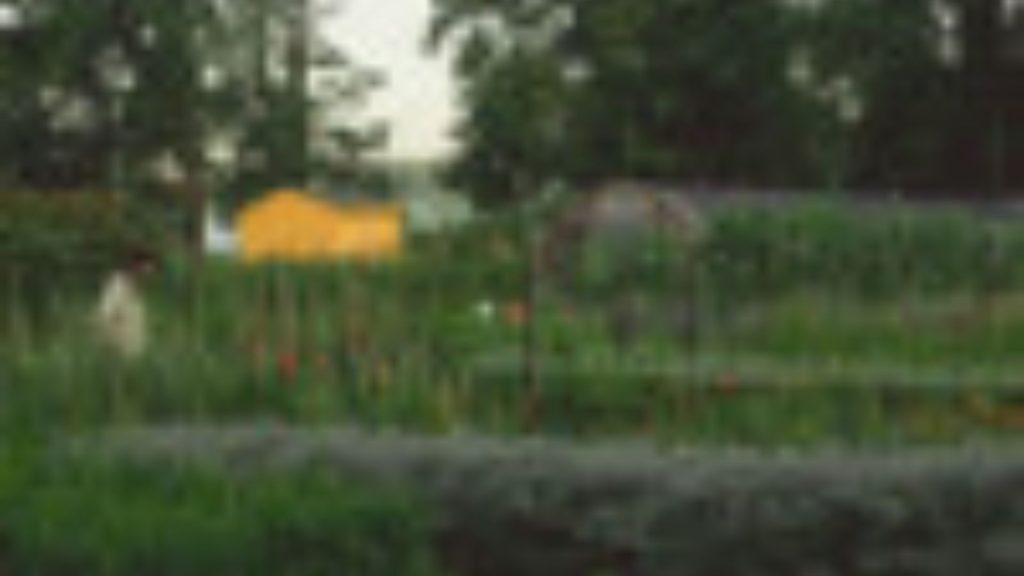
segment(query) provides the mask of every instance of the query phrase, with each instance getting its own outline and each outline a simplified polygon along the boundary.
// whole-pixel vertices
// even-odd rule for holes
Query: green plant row
[[[729,455],[682,458],[670,463],[634,457],[622,452],[575,460],[564,451],[504,460],[490,455],[486,466],[479,466],[455,490],[445,491],[451,521],[447,539],[463,575],[488,576],[587,574],[630,574],[640,576],[761,576],[767,574],[840,574],[851,576],[978,574],[1015,574],[1024,569],[1019,546],[1024,523],[1024,509],[1016,492],[1024,476],[1021,460],[1008,453],[927,458],[906,453],[878,461],[841,457],[775,462],[760,456]]]
[[[111,269],[124,264],[129,255],[143,250],[159,255],[171,241],[175,224],[172,214],[113,195],[96,191],[56,191],[52,192],[0,192],[0,299],[15,299],[38,316],[46,299],[65,298],[90,292]],[[0,307],[0,319],[8,316],[8,309]]]
[[[213,262],[198,279],[174,262],[149,289],[152,350],[138,362],[122,363],[95,341],[88,300],[63,302],[51,322],[35,328],[22,326],[0,351],[0,423],[8,433],[101,427],[112,422],[239,420],[270,417],[291,422],[347,423],[435,432],[466,428],[504,435],[539,431],[584,438],[649,435],[673,442],[800,444],[833,441],[856,444],[924,443],[1020,433],[1023,426],[1015,358],[1024,330],[1019,304],[995,302],[995,311],[962,307],[957,299],[948,320],[945,301],[938,302],[941,315],[927,309],[905,311],[898,305],[801,298],[768,303],[756,314],[706,334],[690,349],[649,330],[624,348],[615,343],[600,316],[578,309],[576,318],[564,318],[557,309],[540,308],[533,331],[541,385],[530,386],[523,371],[525,327],[505,315],[497,298],[492,319],[478,316],[475,302],[408,288],[402,268],[249,268]],[[918,318],[904,324],[900,313]]]
[[[0,475],[0,573],[45,576],[84,574],[100,576],[170,575],[309,575],[338,574],[394,576],[438,574],[429,542],[429,518],[425,509],[406,494],[323,477],[266,477],[238,480],[178,467],[168,470],[146,471],[80,462],[72,466],[45,462],[37,456],[8,458]]]
[[[438,515],[434,533],[438,556],[449,573],[465,576],[584,575],[689,576],[791,574],[841,574],[847,576],[981,574],[1012,575],[1024,570],[1019,544],[1024,527],[1024,503],[1018,494],[1024,478],[1024,463],[1016,446],[862,453],[825,449],[805,454],[689,449],[664,453],[640,443],[591,446],[535,439],[506,442],[472,436],[438,440],[337,431],[189,428],[135,430],[89,438],[80,451],[153,471],[183,459],[229,475],[241,467],[249,474],[278,470],[276,463],[287,461],[294,474],[314,468],[354,474],[381,484],[411,489],[433,502]]]
[[[963,290],[982,292],[1020,288],[1024,280],[1024,267],[1019,256],[1024,252],[1024,227],[1009,220],[997,221],[965,211],[950,209],[915,210],[897,205],[887,209],[858,207],[836,201],[766,209],[727,209],[716,215],[700,252],[701,272],[711,291],[723,292],[734,298],[772,295],[810,287],[826,288],[835,292],[879,299],[907,293],[939,293]]]
[[[138,423],[244,421],[269,419],[293,424],[356,425],[378,430],[397,429],[440,435],[466,430],[505,436],[538,433],[593,441],[621,437],[644,437],[670,444],[789,446],[811,447],[823,443],[863,446],[917,445],[1019,437],[1024,427],[1020,387],[996,370],[977,370],[969,376],[947,368],[906,375],[871,366],[794,365],[783,361],[744,364],[727,355],[715,361],[686,359],[677,365],[643,364],[631,367],[611,358],[589,365],[543,365],[538,382],[531,384],[518,364],[487,366],[465,371],[425,352],[426,357],[289,356],[226,360],[228,352],[212,355],[188,349],[162,357],[154,356],[133,365],[120,365],[102,353],[73,357],[54,352],[5,360],[0,370],[0,431],[10,437],[36,437]]]

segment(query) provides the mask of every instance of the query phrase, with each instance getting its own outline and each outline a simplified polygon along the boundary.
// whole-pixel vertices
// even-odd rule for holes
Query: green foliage
[[[737,306],[798,294],[831,294],[843,301],[876,302],[909,297],[929,297],[959,293],[982,295],[1017,290],[1024,281],[1024,270],[1015,257],[1024,245],[1024,229],[1012,220],[992,218],[952,207],[920,207],[897,201],[871,204],[840,198],[795,200],[781,204],[708,206],[701,239],[689,246],[670,235],[659,236],[655,230],[638,230],[627,238],[597,229],[590,236],[558,248],[563,253],[543,281],[571,298],[604,302],[635,291],[668,302],[695,293],[708,305]]]
[[[284,184],[300,186],[311,173],[356,171],[359,153],[378,142],[378,135],[340,123],[322,126],[331,137],[328,150],[307,147],[311,115],[336,104],[358,104],[379,79],[354,64],[308,25],[326,8],[318,3],[265,0],[230,6],[213,0],[198,0],[182,6],[125,0],[98,0],[87,6],[69,0],[41,0],[23,8],[18,25],[0,40],[0,71],[5,89],[0,99],[0,186],[37,189],[109,186],[134,193],[166,189],[169,177],[158,172],[172,160],[187,182],[173,182],[191,196],[212,185],[246,193]],[[236,161],[214,164],[206,157],[211,141],[223,142],[226,133]],[[325,87],[316,94],[309,93],[306,78],[315,71]],[[323,159],[340,155],[347,159],[325,169]]]
[[[1024,567],[1013,546],[1021,529],[1022,515],[1011,490],[1022,477],[1021,463],[1006,450],[987,456],[952,453],[859,456],[841,453],[792,458],[734,452],[666,457],[652,456],[636,446],[575,452],[565,447],[535,447],[517,452],[492,446],[485,461],[449,456],[444,465],[473,471],[452,489],[442,489],[450,519],[447,537],[449,562],[459,574],[499,576],[520,574],[755,575],[766,574],[840,573],[855,576],[910,574],[929,576],[976,570],[985,573],[1011,573]]]
[[[977,217],[952,210],[920,213],[894,205],[890,207],[856,208],[840,202],[820,202],[795,209],[742,209],[730,211],[716,218],[698,257],[709,292],[727,300],[755,298],[800,291],[824,291],[860,298],[890,298],[902,294],[931,294],[964,291],[979,293],[1008,290],[1020,285],[1024,272],[1012,256],[1024,240],[1021,229],[1011,223],[979,221]]]
[[[790,56],[800,43],[792,16],[782,4],[755,0],[733,3],[725,10],[718,2],[603,2],[599,4],[567,0],[536,5],[491,2],[448,2],[438,1],[437,37],[443,40],[454,30],[463,30],[461,77],[468,108],[462,132],[466,148],[452,175],[488,202],[501,203],[553,178],[584,181],[625,175],[657,179],[699,178],[732,181],[754,181],[768,185],[824,182],[830,146],[819,138],[836,123],[824,107],[789,83],[784,73]],[[737,50],[736,36],[744,37],[743,50]]]
[[[538,391],[523,387],[522,360],[525,271],[523,216],[499,215],[449,235],[424,238],[399,262],[384,266],[245,266],[213,260],[200,272],[173,258],[146,285],[155,349],[135,364],[117,364],[92,339],[87,294],[52,289],[35,293],[53,313],[29,330],[17,322],[5,323],[3,377],[16,385],[4,388],[0,424],[11,434],[87,429],[115,422],[233,419],[268,416],[294,422],[345,422],[438,431],[464,426],[506,434],[535,428],[588,437],[656,431],[659,436],[691,440],[787,443],[815,437],[855,443],[907,437],[926,441],[998,430],[966,405],[963,394],[974,385],[992,391],[994,400],[1014,404],[1012,389],[1001,389],[1024,336],[1017,297],[1024,275],[1014,257],[1024,235],[1013,223],[979,222],[961,213],[887,211],[820,202],[779,209],[732,208],[708,214],[705,240],[684,256],[656,243],[643,251],[631,245],[613,255],[601,242],[592,246],[593,276],[572,258],[562,266],[574,283],[557,286],[544,277],[531,335],[541,360],[544,386]],[[637,340],[623,349],[615,325],[619,304],[635,305]],[[888,389],[909,391],[916,402],[872,410]],[[913,432],[916,410],[945,422],[932,431]],[[699,339],[681,343],[676,322],[695,323]]]
[[[131,254],[144,251],[158,255],[172,244],[174,237],[175,221],[168,215],[159,215],[149,208],[120,196],[98,192],[66,192],[0,193],[0,295],[22,297],[29,301],[42,299],[47,293],[62,292],[67,295],[93,288],[108,271],[124,264]]]
[[[19,459],[6,466],[0,488],[0,567],[6,573],[50,575],[75,573],[111,576],[142,574],[293,574],[424,575],[437,573],[429,547],[427,515],[411,498],[392,490],[372,489],[349,482],[311,476],[230,480],[207,473],[180,469],[156,472],[82,463],[46,467]]]
[[[978,388],[1010,412],[1018,401],[1011,382],[1024,336],[1023,273],[1015,258],[1024,234],[1012,221],[981,221],[956,213],[871,208],[819,202],[780,209],[731,208],[708,212],[703,243],[683,255],[656,244],[643,251],[630,244],[613,255],[602,242],[592,246],[596,273],[589,277],[569,258],[560,268],[576,282],[565,286],[542,277],[532,328],[525,326],[526,257],[522,214],[497,215],[454,233],[423,238],[399,261],[390,265],[250,266],[211,260],[201,271],[173,258],[145,286],[154,348],[139,362],[120,362],[97,344],[89,322],[93,294],[56,289],[34,293],[52,313],[33,326],[24,326],[17,298],[1,337],[0,378],[15,384],[0,389],[0,425],[5,433],[31,435],[133,422],[270,418],[291,422],[346,423],[437,432],[467,427],[501,434],[537,430],[590,437],[649,434],[674,440],[781,444],[829,440],[856,444],[906,440],[927,442],[1020,430],[972,409],[966,394]],[[523,349],[528,338],[536,349],[542,385],[538,390],[524,386]],[[634,324],[632,341],[620,336],[619,317]],[[920,418],[939,424],[918,430]],[[911,400],[891,403],[891,393]]]
[[[126,452],[115,448],[126,439],[115,435],[91,439],[95,450],[155,468],[180,458],[210,463],[229,474],[242,462],[251,471],[273,470],[282,455],[305,449],[297,467],[311,461],[373,481],[410,488],[437,505],[433,539],[447,573],[463,576],[495,576],[589,574],[633,574],[638,576],[735,574],[740,575],[834,573],[855,576],[906,574],[925,576],[966,573],[1013,574],[1024,568],[1018,545],[1024,514],[1017,492],[1024,470],[1018,446],[853,452],[825,447],[805,453],[756,451],[743,449],[661,451],[643,442],[585,445],[534,438],[515,442],[467,436],[432,440],[397,435],[377,436],[341,431],[326,433],[291,430],[279,432],[272,443],[257,429],[233,429],[231,434],[201,428],[176,431],[180,446],[163,443],[164,428],[135,435]]]
[[[982,189],[991,195],[1007,185],[1014,170],[1006,160],[1015,140],[1008,123],[1019,117],[1013,104],[1024,70],[1019,61],[1007,57],[1011,19],[998,11],[998,2],[842,0],[817,3],[746,0],[725,3],[712,0],[648,0],[520,2],[489,0],[435,0],[434,42],[455,46],[466,109],[462,129],[463,149],[451,177],[494,205],[528,194],[534,182],[567,181],[578,183],[621,177],[762,187],[854,187],[872,190],[895,188],[933,194]]]

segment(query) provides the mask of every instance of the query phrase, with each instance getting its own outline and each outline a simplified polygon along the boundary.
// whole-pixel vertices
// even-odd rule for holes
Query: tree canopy
[[[18,15],[16,23],[0,33],[0,186],[35,189],[113,187],[147,191],[173,170],[192,187],[208,187],[214,178],[220,188],[255,190],[281,184],[302,185],[312,176],[340,169],[377,138],[328,118],[327,109],[362,99],[378,77],[355,65],[316,32],[310,22],[323,10],[333,9],[335,2],[285,0],[154,2],[147,0],[6,0],[0,3]]]
[[[452,44],[458,55],[457,69],[466,111],[460,131],[465,149],[450,173],[457,182],[478,192],[484,200],[500,202],[534,190],[539,182],[561,180],[578,184],[611,177],[752,187],[848,187],[945,193],[963,191],[994,193],[1021,182],[1004,160],[1021,130],[1009,126],[1022,95],[1012,84],[1024,67],[1005,47],[1017,16],[994,0],[733,0],[433,0],[437,10],[431,38],[435,45]]]

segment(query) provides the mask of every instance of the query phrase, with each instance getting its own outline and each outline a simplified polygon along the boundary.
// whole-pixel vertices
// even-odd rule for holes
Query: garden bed
[[[1019,447],[966,446],[955,449],[855,452],[824,448],[809,452],[687,449],[660,451],[646,443],[621,443],[587,447],[539,438],[511,441],[472,437],[429,439],[399,435],[369,435],[355,430],[250,427],[150,428],[111,431],[77,440],[70,448],[73,456],[149,470],[188,466],[224,474],[238,482],[267,475],[316,473],[366,480],[424,496],[437,512],[433,536],[435,550],[449,573],[466,576],[624,574],[640,576],[806,574],[880,575],[1018,574],[1024,567],[1018,544],[1024,529],[1024,503],[1019,493],[1024,481],[1024,464]]]

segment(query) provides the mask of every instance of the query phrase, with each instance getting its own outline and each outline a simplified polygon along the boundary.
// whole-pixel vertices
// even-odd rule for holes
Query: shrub
[[[716,214],[699,257],[708,292],[721,298],[742,299],[771,296],[796,290],[819,289],[861,297],[882,298],[908,292],[931,293],[968,290],[975,291],[1019,288],[1024,277],[1024,269],[1012,258],[1024,241],[1024,229],[1015,223],[990,221],[955,210],[915,210],[896,206],[884,211],[832,202],[814,202],[782,208],[731,208]]]
[[[0,486],[0,569],[4,574],[187,575],[215,574],[276,575],[281,574],[426,575],[436,573],[430,554],[425,515],[412,499],[395,491],[368,488],[351,483],[314,477],[293,478],[265,477],[244,482],[179,469],[154,473],[81,463],[71,468],[61,466],[20,474],[7,468]]]
[[[340,432],[331,434],[215,432],[199,430],[160,430],[101,442],[108,455],[137,455],[128,461],[157,467],[188,454],[221,470],[274,471],[285,461],[294,474],[312,465],[418,490],[436,501],[439,513],[436,540],[447,569],[462,576],[631,574],[636,576],[841,574],[845,576],[997,574],[1022,574],[1024,559],[1018,547],[1024,530],[1024,507],[1018,491],[1024,480],[1024,461],[1019,450],[988,448],[866,454],[827,452],[800,455],[733,450],[663,454],[639,444],[584,448],[535,440],[508,443],[476,438],[437,440],[368,436]]]
[[[113,266],[123,263],[128,254],[143,249],[159,253],[169,243],[171,222],[157,215],[154,210],[111,194],[81,191],[77,192],[20,193],[8,192],[0,194],[0,297],[17,300],[37,314],[48,300],[73,294],[96,285],[100,277]]]

